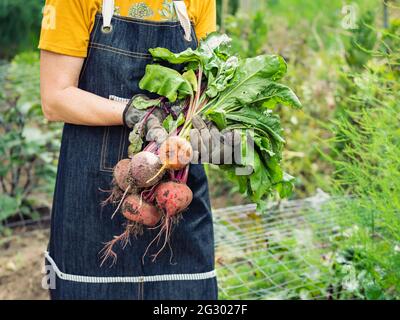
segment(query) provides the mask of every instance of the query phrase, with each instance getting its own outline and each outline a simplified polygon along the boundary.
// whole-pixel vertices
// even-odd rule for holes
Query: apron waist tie
[[[59,278],[63,280],[84,283],[138,283],[151,282],[174,281],[179,281],[202,280],[210,279],[216,277],[216,271],[214,270],[207,272],[203,273],[181,274],[170,274],[149,276],[127,277],[128,276],[120,277],[106,277],[84,276],[77,275],[67,274],[59,270],[54,260],[50,256],[49,252],[45,252],[45,257],[52,267],[54,271]]]

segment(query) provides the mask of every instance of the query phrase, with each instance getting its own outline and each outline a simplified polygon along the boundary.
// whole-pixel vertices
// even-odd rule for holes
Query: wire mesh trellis
[[[339,198],[325,197],[324,193],[317,196],[302,200],[287,201],[277,205],[273,205],[263,214],[257,213],[255,205],[247,205],[213,210],[214,220],[216,255],[216,268],[218,277],[219,297],[226,300],[239,299],[251,300],[262,299],[353,299],[358,297],[347,285],[343,277],[338,277],[336,268],[343,269],[343,263],[338,260],[343,258],[344,249],[354,248],[354,244],[341,246],[343,239],[350,239],[352,235],[357,233],[359,225],[366,226],[369,234],[395,249],[397,245],[385,236],[385,227],[376,217],[372,217],[366,208],[361,208],[357,199],[346,197]],[[27,235],[39,228],[48,229],[50,217],[46,215],[39,220],[30,220],[8,224],[9,228],[17,229]],[[364,222],[358,221],[356,215],[349,214],[349,210],[360,210]],[[345,268],[349,267],[348,261],[344,261]],[[395,216],[399,218],[398,211]]]
[[[263,214],[257,214],[254,205],[241,206],[225,209],[219,209],[214,212],[216,241],[216,261],[220,294],[220,299],[332,299],[331,285],[335,281],[330,268],[334,243],[334,236],[353,225],[342,214],[338,208],[350,199],[341,198],[324,199],[318,196],[309,199],[287,202],[269,210]]]

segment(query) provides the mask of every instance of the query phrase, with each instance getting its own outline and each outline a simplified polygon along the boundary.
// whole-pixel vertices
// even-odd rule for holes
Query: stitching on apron
[[[147,59],[151,60],[152,58],[153,57],[149,54],[132,52],[121,49],[110,47],[111,46],[101,45],[96,43],[92,43],[88,45],[91,48],[108,51],[130,57],[134,58],[143,59]]]
[[[122,137],[123,135],[122,142],[122,146],[120,150],[120,158],[121,160],[124,156],[124,154],[126,147],[126,142],[128,138],[128,129],[125,127],[124,126]]]
[[[147,53],[143,53],[130,51],[114,47],[102,44],[100,43],[92,42],[88,45],[93,46],[94,46],[102,48],[106,48],[111,50],[120,51],[127,54],[137,55],[147,57],[152,57],[151,54]]]
[[[102,151],[101,156],[100,171],[109,173],[110,171],[112,174],[113,170],[113,167],[107,167],[106,164],[106,159],[108,148],[108,140],[110,132],[110,128],[108,127],[104,127],[105,131],[103,137]]]
[[[169,274],[149,276],[127,277],[129,276],[113,277],[96,277],[67,274],[60,271],[55,262],[48,253],[50,252],[45,252],[45,257],[52,267],[54,271],[59,278],[63,280],[84,283],[136,283],[153,282],[176,281],[204,280],[211,279],[216,277],[216,272],[217,271],[213,270],[209,272],[201,273],[177,274]]]
[[[100,169],[98,169],[102,172],[113,172],[114,168],[112,167],[107,167],[106,164],[106,160],[108,148],[108,144],[109,132],[110,128],[109,127],[105,127],[105,131],[103,137],[102,148],[101,152]],[[128,132],[127,128],[124,127],[121,134],[120,139],[118,155],[118,160],[121,160],[123,157],[126,144],[126,140],[128,139]],[[129,99],[126,99],[118,97],[114,95],[110,95],[109,98],[110,100],[122,102],[129,101]]]
[[[125,134],[126,129],[124,126],[121,134],[119,149],[118,159],[122,159],[123,155],[123,150]]]
[[[122,139],[120,140],[119,159],[122,159],[124,156],[124,151],[126,147],[126,141],[128,140],[129,132],[127,128],[125,126],[122,133]],[[123,103],[127,104],[130,100],[131,99],[122,98],[114,95],[110,95],[109,98],[109,100],[117,101]]]

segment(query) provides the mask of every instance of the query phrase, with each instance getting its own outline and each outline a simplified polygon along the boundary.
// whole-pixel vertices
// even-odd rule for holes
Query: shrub
[[[1,29],[0,45],[1,49],[0,54],[0,59],[6,59],[10,58],[22,50],[32,50],[37,46],[39,37],[41,21],[41,8],[45,1],[31,0],[4,0],[0,2],[0,31]]]
[[[11,64],[0,66],[0,178],[0,224],[16,216],[22,219],[26,216],[35,216],[39,207],[48,207],[48,195],[52,193],[56,170],[56,158],[59,145],[60,126],[47,123],[42,115],[40,103],[39,82],[39,55],[35,53],[23,53],[15,57]]]
[[[338,256],[340,257],[335,270],[338,281],[351,281],[349,296],[358,298],[375,299],[398,299],[400,295],[400,148],[399,124],[400,120],[400,73],[398,67],[399,52],[394,48],[399,47],[398,41],[394,47],[385,49],[374,54],[375,58],[369,61],[364,71],[353,73],[353,92],[343,101],[347,102],[347,109],[343,109],[340,116],[334,121],[333,131],[335,138],[331,140],[331,153],[328,157],[336,169],[332,181],[332,190],[337,193],[350,195],[355,199],[346,206],[339,209],[358,227],[339,244]],[[389,37],[394,41],[397,37]]]

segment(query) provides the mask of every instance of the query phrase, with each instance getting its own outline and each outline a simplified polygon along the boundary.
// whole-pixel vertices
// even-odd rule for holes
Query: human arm
[[[57,121],[80,125],[95,126],[110,126],[123,124],[122,115],[125,108],[125,104],[107,99],[78,88],[79,77],[83,64],[84,58],[69,56],[42,50],[40,59],[41,95],[43,112],[46,118],[50,121]]]

